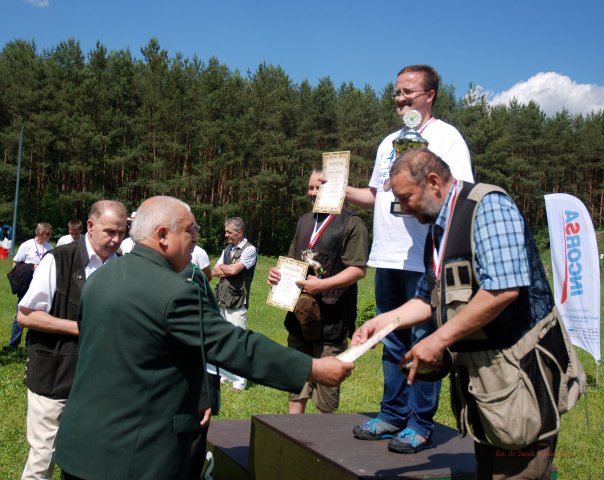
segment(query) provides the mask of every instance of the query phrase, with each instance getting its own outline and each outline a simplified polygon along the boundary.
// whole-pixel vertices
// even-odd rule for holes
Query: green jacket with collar
[[[88,480],[133,479],[186,479],[191,434],[199,428],[198,399],[205,366],[202,361],[201,348],[203,343],[207,361],[261,384],[288,391],[300,391],[310,373],[312,358],[280,345],[261,335],[232,326],[221,317],[210,288],[200,288],[177,273],[161,255],[142,245],[136,245],[132,252],[99,270],[87,280],[83,291],[79,317],[80,335],[80,355],[73,387],[60,423],[56,452],[57,463],[68,473]],[[200,301],[203,326],[203,340],[200,322]]]

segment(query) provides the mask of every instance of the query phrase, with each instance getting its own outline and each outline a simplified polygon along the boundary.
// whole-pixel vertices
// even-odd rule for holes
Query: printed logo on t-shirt
[[[379,176],[379,190],[382,190],[385,182],[389,178],[391,165],[395,158],[395,152],[394,147],[388,156],[384,158],[380,165]]]

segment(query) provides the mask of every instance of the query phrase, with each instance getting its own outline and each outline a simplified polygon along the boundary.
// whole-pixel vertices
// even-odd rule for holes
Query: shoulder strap
[[[198,292],[199,310],[200,345],[204,371],[204,385],[210,400],[210,405],[216,405],[216,411],[211,414],[218,415],[220,408],[220,395],[215,392],[211,387],[209,383],[209,375],[207,371],[207,361],[204,347],[205,339],[203,324],[202,303],[202,288],[205,295],[208,296],[207,279],[203,273],[196,264],[192,264],[192,272],[191,277],[186,280],[193,283],[196,287]],[[203,285],[200,285],[195,279],[196,272],[199,272],[200,276],[203,280]],[[219,367],[216,366],[217,375],[219,375]]]
[[[495,185],[480,183],[475,185],[468,195],[468,199],[475,201],[479,203],[482,198],[487,194],[493,192],[499,192],[504,194],[508,193],[503,189]]]
[[[479,183],[474,186],[468,195],[468,199],[476,202],[472,215],[470,225],[471,225],[470,234],[470,239],[472,258],[472,267],[474,271],[474,278],[478,281],[478,276],[476,271],[475,252],[474,229],[476,213],[481,200],[489,193],[498,192],[507,195],[506,191],[499,186],[483,183]]]

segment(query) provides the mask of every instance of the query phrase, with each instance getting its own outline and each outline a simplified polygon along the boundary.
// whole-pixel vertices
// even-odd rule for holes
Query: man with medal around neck
[[[425,274],[420,278],[414,297],[397,308],[367,321],[353,336],[352,344],[360,344],[395,319],[399,322],[398,329],[406,329],[423,322],[438,324],[438,329],[412,346],[402,361],[409,366],[408,383],[414,383],[424,367],[439,371],[448,352],[453,366],[451,373],[451,405],[461,436],[470,435],[474,441],[477,479],[550,479],[561,415],[572,407],[585,387],[585,375],[559,317],[534,239],[526,221],[509,195],[497,186],[458,181],[444,162],[429,150],[408,150],[398,158],[391,169],[392,190],[400,202],[402,211],[414,215],[421,223],[432,225],[425,243]]]
[[[288,311],[284,323],[288,333],[288,346],[316,358],[337,355],[347,349],[347,340],[355,329],[357,309],[357,282],[365,276],[368,253],[368,231],[362,220],[352,211],[344,208],[340,214],[326,214],[309,212],[300,217],[288,254],[290,258],[303,261],[304,256],[311,250],[313,259],[322,265],[315,270],[309,266],[307,279],[297,282],[304,294],[312,296],[317,301],[320,312],[320,324],[311,330],[302,327],[296,313]],[[304,414],[308,399],[312,399],[318,413],[332,413],[339,407],[340,386],[330,387],[308,381],[299,394],[289,394],[289,414]],[[323,175],[321,169],[314,169],[309,177],[308,196],[312,203],[317,196]],[[278,267],[270,268],[268,279],[270,284],[277,284],[281,278]]]
[[[33,272],[37,267],[45,253],[54,248],[49,242],[52,231],[52,226],[48,223],[42,222],[37,224],[35,232],[35,237],[24,242],[20,246],[13,260],[12,266],[13,268],[19,263],[29,264],[27,273],[28,279],[26,286],[30,283],[33,276]],[[22,336],[22,327],[17,323],[18,304],[25,294],[26,288],[24,285],[23,292],[17,294],[17,307],[11,330],[11,335],[7,346],[3,347],[3,351],[10,351],[14,350],[19,346]],[[25,340],[27,345],[28,339]]]
[[[414,296],[417,282],[424,271],[423,258],[424,243],[428,229],[410,215],[392,215],[391,210],[395,198],[388,186],[390,166],[397,157],[392,143],[402,132],[396,131],[387,136],[378,147],[374,168],[368,188],[347,187],[346,200],[354,204],[374,210],[373,239],[368,265],[376,268],[375,289],[377,314],[392,310]],[[398,366],[400,360],[414,343],[433,331],[433,325],[425,324],[410,330],[393,332],[383,340],[382,364],[384,375],[384,389],[378,417],[353,428],[354,437],[364,440],[391,439],[388,445],[389,450],[399,453],[414,453],[433,446],[430,438],[434,427],[433,419],[438,407],[440,382],[424,382],[408,385]],[[432,116],[432,111],[438,95],[439,77],[435,69],[427,65],[411,65],[402,69],[397,76],[394,97],[397,114],[402,118],[411,111],[422,116],[418,125],[407,125],[428,141],[428,148],[444,160],[450,167],[455,177],[461,180],[474,181],[468,148],[461,134],[452,126]]]

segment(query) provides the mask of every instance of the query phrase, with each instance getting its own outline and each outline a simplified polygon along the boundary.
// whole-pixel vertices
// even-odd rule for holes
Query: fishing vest
[[[450,346],[453,359],[451,401],[461,435],[469,433],[477,442],[512,450],[519,449],[557,433],[560,427],[560,415],[572,408],[585,389],[585,374],[556,308],[534,239],[527,223],[523,217],[525,239],[529,264],[530,286],[519,287],[519,295],[500,315],[476,332]],[[501,188],[489,185],[463,182],[451,218],[440,278],[435,278],[432,257],[432,237],[428,235],[425,254],[426,277],[430,291],[435,323],[439,327],[464,309],[480,288],[475,263],[474,224],[477,207],[483,197],[490,192],[505,193]]]
[[[436,281],[432,259],[432,235],[427,236],[424,257],[429,288],[432,292],[432,306],[435,310],[435,319],[438,327],[464,308],[480,288],[473,258],[474,246],[473,230],[475,210],[480,200],[488,193],[495,192],[506,193],[500,188],[492,185],[463,182],[451,216],[448,237],[442,263],[441,277]],[[472,351],[508,347],[517,341],[540,320],[550,313],[555,305],[535,242],[527,222],[523,218],[525,238],[529,263],[530,286],[521,287],[518,298],[511,304],[496,318],[477,332],[450,347],[450,351]]]
[[[221,278],[216,288],[216,297],[219,304],[227,308],[240,308],[243,306],[248,309],[251,287],[256,265],[249,269],[244,268],[239,274]],[[247,240],[243,247],[237,247],[233,250],[230,245],[225,248],[223,252],[223,263],[227,265],[236,263],[240,258],[244,250],[254,246]]]

